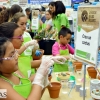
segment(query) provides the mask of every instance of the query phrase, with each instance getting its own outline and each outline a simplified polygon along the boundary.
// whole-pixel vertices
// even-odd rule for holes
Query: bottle
[[[97,67],[100,67],[100,50],[98,50],[98,54],[97,63]]]
[[[73,72],[73,65],[72,61],[68,61],[68,68],[69,72]]]

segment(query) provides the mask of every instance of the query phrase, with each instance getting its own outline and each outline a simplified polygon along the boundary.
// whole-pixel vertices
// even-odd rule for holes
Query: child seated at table
[[[69,53],[70,54],[74,54],[74,50],[68,43],[70,42],[71,36],[72,33],[71,33],[70,29],[69,29],[65,27],[63,27],[58,34],[58,42],[54,42],[56,43],[52,46],[52,55],[55,56],[61,55],[65,57],[67,59],[71,58],[70,57]],[[61,70],[60,67],[58,68],[59,65],[56,66],[56,64],[54,64],[54,71],[56,72],[63,71],[67,71],[68,70],[68,66],[67,68],[65,63],[65,68],[63,65],[63,68],[61,64]]]

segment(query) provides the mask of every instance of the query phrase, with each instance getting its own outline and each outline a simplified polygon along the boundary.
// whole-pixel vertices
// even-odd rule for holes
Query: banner
[[[26,6],[28,4],[27,0],[19,0],[19,5],[22,6]]]
[[[32,10],[32,30],[38,30],[39,24],[39,10]]]
[[[0,0],[0,2],[8,2],[8,0]]]
[[[98,46],[99,42],[99,36],[100,30],[99,28],[100,14],[99,10],[100,12],[100,7],[92,6],[88,7],[79,7],[78,11],[78,15],[77,30],[75,42],[75,57],[76,57],[84,61],[85,62],[86,62],[96,65],[97,63]]]
[[[48,3],[54,0],[28,0],[28,4],[37,4]]]

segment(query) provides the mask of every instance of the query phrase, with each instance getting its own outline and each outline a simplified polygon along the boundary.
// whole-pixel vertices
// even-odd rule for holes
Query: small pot
[[[41,55],[39,56],[33,55],[33,60],[37,60],[41,59],[42,55],[43,57],[44,51],[43,49],[39,49],[40,52],[41,50]]]
[[[48,86],[48,90],[51,98],[58,98],[59,97],[60,87],[61,89],[61,84],[57,82],[51,82],[51,84],[52,85]]]
[[[82,68],[82,62],[81,62],[75,61],[77,62],[73,62],[73,64],[75,71],[83,69]]]
[[[90,77],[96,79],[97,73],[96,69],[93,67],[88,67],[87,70]]]

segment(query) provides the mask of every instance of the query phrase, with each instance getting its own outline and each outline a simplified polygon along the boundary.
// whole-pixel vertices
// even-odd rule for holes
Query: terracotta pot
[[[37,60],[41,59],[42,55],[44,54],[44,50],[42,49],[38,49],[41,51],[41,55],[39,56],[33,55],[33,60]]]
[[[60,87],[61,89],[61,84],[57,82],[51,82],[51,86],[48,86],[48,90],[51,98],[58,98],[59,97]]]
[[[94,67],[88,67],[87,70],[90,77],[95,79],[97,75],[97,72]]]
[[[83,69],[82,68],[82,62],[81,62],[75,61],[77,62],[73,62],[73,64],[75,71]]]
[[[98,100],[100,99],[96,99],[92,98],[94,100]]]

